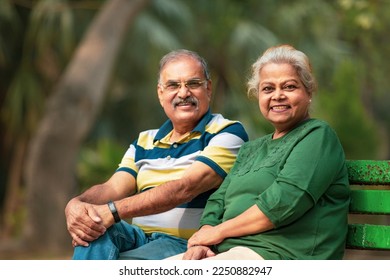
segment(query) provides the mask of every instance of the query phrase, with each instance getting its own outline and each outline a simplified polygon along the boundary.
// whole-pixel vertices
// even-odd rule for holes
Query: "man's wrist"
[[[121,221],[121,219],[118,212],[116,207],[113,201],[109,201],[107,204],[114,218],[115,223],[117,223]]]

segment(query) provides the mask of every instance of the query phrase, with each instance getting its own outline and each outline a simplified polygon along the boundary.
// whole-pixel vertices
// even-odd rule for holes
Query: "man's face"
[[[189,56],[183,56],[167,63],[162,70],[160,76],[160,82],[157,88],[160,103],[169,119],[173,122],[174,127],[183,126],[193,129],[208,109],[212,92],[210,80],[206,80],[201,63]]]

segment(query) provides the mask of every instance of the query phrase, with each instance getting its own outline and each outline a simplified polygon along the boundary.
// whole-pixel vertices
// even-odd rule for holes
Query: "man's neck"
[[[170,137],[170,142],[172,143],[179,142],[184,138],[185,138],[190,134],[191,130],[182,131],[178,131],[174,129],[173,129],[172,133]]]

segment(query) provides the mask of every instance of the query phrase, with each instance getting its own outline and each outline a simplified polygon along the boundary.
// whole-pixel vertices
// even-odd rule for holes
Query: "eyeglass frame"
[[[171,93],[177,93],[181,88],[183,84],[187,89],[188,90],[195,90],[201,87],[201,86],[209,81],[210,80],[206,78],[204,79],[200,79],[196,78],[194,79],[190,79],[186,81],[169,81],[165,84],[159,83],[159,84],[164,90],[168,90]],[[190,88],[192,87],[187,84],[190,82],[196,82],[196,85],[198,85],[194,88]],[[171,86],[174,85],[178,87],[174,89],[168,89],[169,86]]]

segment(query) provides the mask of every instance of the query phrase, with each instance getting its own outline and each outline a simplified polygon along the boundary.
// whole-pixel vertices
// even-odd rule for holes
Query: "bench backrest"
[[[347,163],[350,185],[352,190],[350,208],[349,226],[346,247],[352,249],[363,249],[390,250],[390,161],[362,160],[348,160]]]

